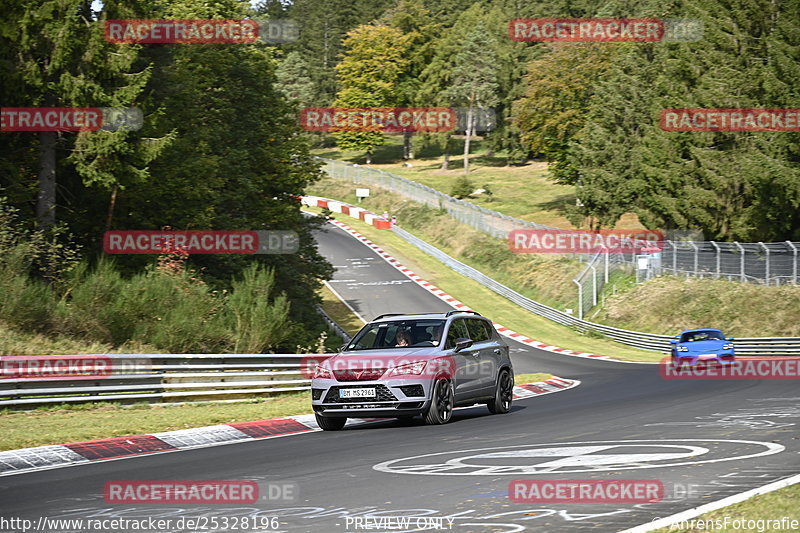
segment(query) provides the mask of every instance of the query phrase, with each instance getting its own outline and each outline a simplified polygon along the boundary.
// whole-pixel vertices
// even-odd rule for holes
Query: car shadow
[[[426,426],[423,416],[418,416],[411,419],[388,419],[365,423],[360,423],[356,425],[345,427],[344,430],[351,431],[357,431],[381,428]],[[476,418],[483,418],[489,416],[496,416],[491,414],[486,406],[481,405],[458,409],[454,413],[448,425]],[[526,409],[527,407],[519,405],[513,405],[509,414]]]

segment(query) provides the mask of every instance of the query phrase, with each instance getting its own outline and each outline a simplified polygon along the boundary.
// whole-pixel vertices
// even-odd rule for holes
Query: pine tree
[[[138,47],[109,43],[103,38],[102,20],[97,20],[89,0],[26,0],[18,5],[16,24],[3,25],[4,39],[9,46],[4,48],[4,61],[10,66],[11,90],[3,95],[5,105],[40,107],[130,107],[136,104],[150,75],[149,69],[136,64]],[[142,139],[136,132],[110,131],[83,132],[77,133],[44,131],[37,134],[17,134],[38,149],[36,219],[42,228],[52,227],[57,220],[59,151],[66,150],[85,185],[114,189],[127,181],[147,179],[146,166],[165,144]],[[131,10],[116,11],[131,14]]]
[[[309,74],[310,67],[301,54],[295,51],[287,54],[280,62],[276,72],[276,89],[289,100],[297,103],[300,108],[313,107],[315,97],[313,80]]]

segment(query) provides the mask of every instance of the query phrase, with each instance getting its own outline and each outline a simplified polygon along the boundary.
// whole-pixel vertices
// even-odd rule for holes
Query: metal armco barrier
[[[349,342],[352,338],[332,317],[328,315],[322,307],[316,304],[315,308],[325,321],[328,324],[329,330],[333,332],[340,337],[346,342]]]
[[[276,393],[309,390],[311,380],[301,372],[301,360],[305,357],[327,358],[330,354],[155,354],[113,355],[103,357],[147,362],[145,371],[92,378],[81,377],[51,378],[44,377],[0,379],[0,407],[17,407],[95,401],[124,402],[147,401],[201,401],[268,397]]]
[[[435,258],[453,270],[479,283],[523,308],[547,319],[583,332],[594,331],[623,344],[642,349],[655,351],[666,352],[670,350],[669,340],[673,337],[617,328],[584,320],[532,300],[522,295],[471,267],[453,258],[435,247],[404,230],[396,226],[391,230],[407,242]],[[777,338],[736,338],[734,342],[736,353],[740,355],[756,355],[773,356],[800,355],[800,337],[779,337]]]

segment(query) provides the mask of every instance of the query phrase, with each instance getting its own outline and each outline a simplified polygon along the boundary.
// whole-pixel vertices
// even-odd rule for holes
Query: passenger
[[[433,330],[433,337],[431,341],[432,345],[434,346],[438,346],[441,340],[442,335],[443,331],[443,325],[442,325],[435,327]]]

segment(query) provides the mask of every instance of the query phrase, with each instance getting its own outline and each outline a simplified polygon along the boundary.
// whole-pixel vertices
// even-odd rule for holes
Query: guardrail
[[[348,333],[319,305],[315,305],[315,308],[322,317],[327,324],[330,330],[340,337],[346,342],[349,342],[353,337]]]
[[[475,269],[459,261],[400,227],[394,226],[392,231],[408,243],[437,259],[450,268],[463,275],[478,282],[485,287],[504,297],[523,308],[545,318],[585,333],[590,331],[601,334],[613,340],[629,346],[647,350],[666,352],[670,350],[669,340],[674,337],[669,336],[633,331],[591,322],[563,312],[535,301],[524,296]],[[738,338],[734,341],[736,353],[742,355],[783,356],[790,355],[800,356],[800,337],[780,337],[778,338]]]
[[[124,374],[113,374],[101,377],[27,378],[0,379],[0,408],[95,401],[127,402],[160,400],[181,401],[206,401],[260,397],[268,397],[277,393],[309,390],[311,381],[301,370],[302,357],[327,357],[331,354],[138,354],[134,355],[104,355],[103,358],[140,361],[142,370]]]

